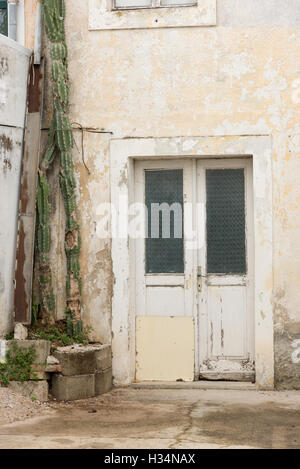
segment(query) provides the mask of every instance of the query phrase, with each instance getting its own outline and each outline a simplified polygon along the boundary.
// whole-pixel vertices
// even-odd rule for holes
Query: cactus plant
[[[43,15],[46,33],[50,43],[51,72],[53,96],[53,115],[46,147],[40,166],[38,192],[38,220],[37,241],[40,263],[40,286],[43,317],[53,319],[55,306],[52,286],[50,264],[50,216],[51,208],[49,199],[50,191],[47,175],[47,171],[57,154],[60,162],[60,184],[66,216],[65,237],[65,249],[67,261],[67,272],[66,285],[67,303],[66,308],[69,312],[76,330],[81,327],[80,312],[80,305],[81,283],[79,258],[80,250],[80,228],[76,216],[76,184],[72,154],[74,140],[68,113],[69,109],[69,91],[70,87],[68,75],[67,52],[64,23],[65,15],[65,0],[42,0]]]
[[[51,273],[50,264],[50,247],[51,243],[50,224],[51,206],[49,202],[50,189],[46,175],[40,171],[38,181],[37,205],[38,217],[37,240],[37,246],[39,254],[39,282],[40,286],[41,308],[43,322],[54,322],[55,306],[54,294],[53,294]]]

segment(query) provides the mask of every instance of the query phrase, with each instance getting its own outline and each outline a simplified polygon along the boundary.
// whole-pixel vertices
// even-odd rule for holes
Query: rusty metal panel
[[[17,246],[15,280],[14,305],[15,321],[27,324],[31,323],[31,310],[33,267],[35,231],[35,217],[37,174],[39,161],[42,100],[44,66],[43,61],[41,65],[32,65],[30,69],[28,89],[28,109],[23,149],[22,173],[20,194],[19,211],[18,242]]]

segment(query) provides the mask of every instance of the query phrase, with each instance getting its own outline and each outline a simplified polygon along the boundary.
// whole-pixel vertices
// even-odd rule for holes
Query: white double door
[[[141,230],[146,235],[137,237],[135,244],[135,274],[136,278],[135,305],[136,323],[145,318],[155,318],[160,328],[166,328],[159,336],[161,341],[168,345],[168,334],[172,333],[168,328],[166,318],[181,320],[191,318],[193,325],[193,337],[184,334],[184,322],[177,324],[182,330],[183,350],[193,350],[194,379],[217,379],[254,380],[254,311],[253,298],[254,282],[253,249],[252,160],[246,158],[198,159],[188,158],[180,160],[171,159],[142,161],[135,162],[135,202],[145,207]],[[177,360],[172,352],[168,355],[169,367],[173,366],[172,360]],[[137,356],[143,356],[143,343],[141,339]],[[155,366],[160,366],[153,364],[153,379],[156,379]]]

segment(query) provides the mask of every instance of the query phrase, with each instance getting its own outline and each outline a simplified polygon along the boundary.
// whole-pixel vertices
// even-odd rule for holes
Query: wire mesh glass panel
[[[6,35],[7,37],[8,33],[8,25],[7,6],[7,2],[1,1],[0,2],[0,34]]]
[[[244,169],[213,169],[206,171],[206,194],[207,200],[206,204],[207,220],[207,273],[240,274],[246,274],[245,220],[245,192]]]
[[[184,267],[183,228],[183,170],[145,170],[145,201],[148,215],[146,233],[146,273],[184,273]]]

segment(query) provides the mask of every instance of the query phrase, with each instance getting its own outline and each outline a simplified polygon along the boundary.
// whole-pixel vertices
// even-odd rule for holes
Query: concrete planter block
[[[75,400],[88,398],[108,392],[112,387],[112,368],[111,345],[91,344],[84,346],[76,344],[72,346],[60,347],[52,354],[58,361],[62,371],[61,375],[54,375],[52,378],[52,396],[58,400]]]
[[[39,364],[41,364],[46,363],[48,355],[50,355],[50,352],[51,342],[46,340],[17,340],[16,343],[18,347],[25,348],[30,348],[32,345],[35,349],[37,354],[34,363]],[[13,342],[15,341],[10,340],[6,342],[7,351],[8,350],[13,350]]]
[[[92,344],[85,346],[74,346],[60,347],[52,354],[58,361],[62,368],[62,374],[65,376],[69,376],[85,374],[91,374],[97,371],[103,371],[111,367],[112,362],[111,351],[111,345],[99,345]]]
[[[26,382],[12,381],[10,382],[9,387],[14,391],[26,397],[30,398],[34,398],[39,401],[42,402],[48,401],[48,384],[46,380],[41,381],[24,381]]]
[[[110,391],[112,387],[112,369],[110,368],[104,371],[98,372],[95,375],[95,395],[100,395]]]
[[[62,370],[62,374],[65,376],[83,375],[92,374],[94,373],[96,368],[95,351],[93,350],[86,350],[82,349],[74,352],[67,350],[65,351],[61,350],[57,350],[52,354],[58,360]]]
[[[98,371],[102,371],[107,370],[107,369],[112,367],[112,359],[111,346],[109,345],[104,345],[99,348],[99,349],[95,351],[96,363],[96,370]]]
[[[52,378],[52,396],[58,400],[73,400],[86,399],[95,396],[95,378],[94,374],[81,374],[83,375],[71,376],[54,375]]]

